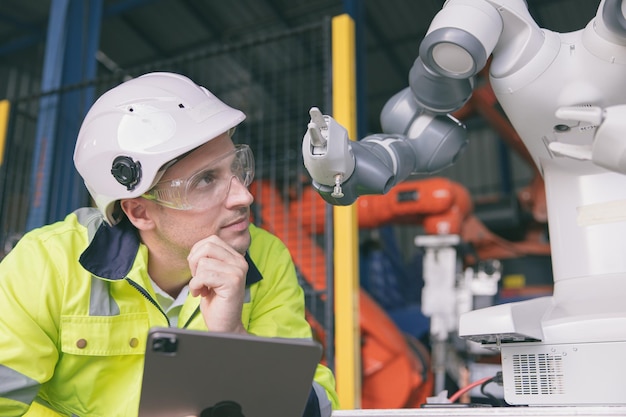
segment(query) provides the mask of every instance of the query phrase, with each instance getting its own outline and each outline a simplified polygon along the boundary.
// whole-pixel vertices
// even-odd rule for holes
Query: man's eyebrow
[[[215,165],[208,167],[202,168],[196,171],[194,175],[193,173],[192,176],[195,175],[200,174],[215,173],[226,170],[226,169],[230,169],[230,164],[226,164],[220,163],[222,164]]]

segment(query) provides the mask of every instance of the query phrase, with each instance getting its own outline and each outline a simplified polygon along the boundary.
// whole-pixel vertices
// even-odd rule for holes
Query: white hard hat
[[[79,132],[74,154],[74,163],[92,197],[109,224],[114,225],[120,220],[119,213],[114,213],[116,202],[121,199],[138,197],[145,193],[162,175],[161,168],[171,161],[235,127],[245,119],[244,113],[225,104],[206,89],[196,84],[187,77],[172,73],[157,72],[143,75],[125,82],[103,94],[93,105],[86,116]]]

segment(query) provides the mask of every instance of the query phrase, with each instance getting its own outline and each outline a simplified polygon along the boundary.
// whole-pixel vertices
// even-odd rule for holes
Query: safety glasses
[[[161,181],[141,196],[167,207],[180,210],[205,209],[224,201],[230,190],[231,183],[234,178],[247,188],[254,178],[254,157],[251,149],[246,145],[236,145],[234,150],[220,156],[186,179],[176,179]]]

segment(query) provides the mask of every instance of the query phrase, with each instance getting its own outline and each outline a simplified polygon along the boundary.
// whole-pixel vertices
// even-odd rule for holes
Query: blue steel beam
[[[47,216],[50,177],[52,172],[52,167],[59,101],[59,94],[49,94],[43,96],[40,100],[32,167],[30,192],[31,202],[26,227],[26,232],[45,223]],[[46,49],[44,59],[44,67],[41,87],[43,92],[56,90],[61,87],[63,62],[62,58],[65,54],[66,38],[66,26],[70,0],[52,0],[50,10]]]
[[[102,0],[95,0],[87,2],[80,0],[53,0],[51,4],[41,89],[45,93],[40,100],[31,177],[31,204],[26,226],[27,231],[47,223],[58,220],[69,211],[84,204],[86,193],[73,167],[73,148],[80,124],[86,108],[93,102],[93,88],[85,93],[77,91],[66,93],[61,97],[56,91],[64,86],[95,78],[96,66],[96,53],[99,42],[102,7]]]
[[[75,142],[82,120],[88,108],[94,101],[95,87],[89,87],[85,89],[69,91],[61,96],[60,109],[60,116],[64,122],[58,124],[56,139],[56,145],[52,181],[49,185],[51,190],[48,213],[46,222],[54,221],[62,218],[69,212],[77,208],[88,204],[88,194],[80,177],[74,167],[73,160],[73,154]],[[97,66],[96,53],[98,49],[100,36],[100,25],[102,13],[102,0],[92,0],[88,2],[81,0],[71,0],[71,6],[69,12],[67,44],[63,70],[63,85],[75,85],[87,80],[95,79]]]

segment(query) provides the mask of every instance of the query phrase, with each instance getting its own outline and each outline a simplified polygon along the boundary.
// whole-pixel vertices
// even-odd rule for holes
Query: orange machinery
[[[360,308],[360,324],[362,347],[362,390],[361,407],[366,408],[398,408],[417,407],[425,402],[426,397],[432,394],[432,376],[429,369],[429,353],[421,343],[402,333],[384,310],[362,289],[359,294]],[[264,181],[257,181],[251,187],[258,208],[256,221],[263,227],[280,237],[289,249],[298,269],[314,290],[324,292],[326,285],[326,268],[323,261],[325,254],[315,240],[314,235],[323,232],[325,202],[312,190],[307,189],[300,200],[285,200],[271,183]],[[308,317],[319,341],[325,343],[324,328],[309,313]]]

